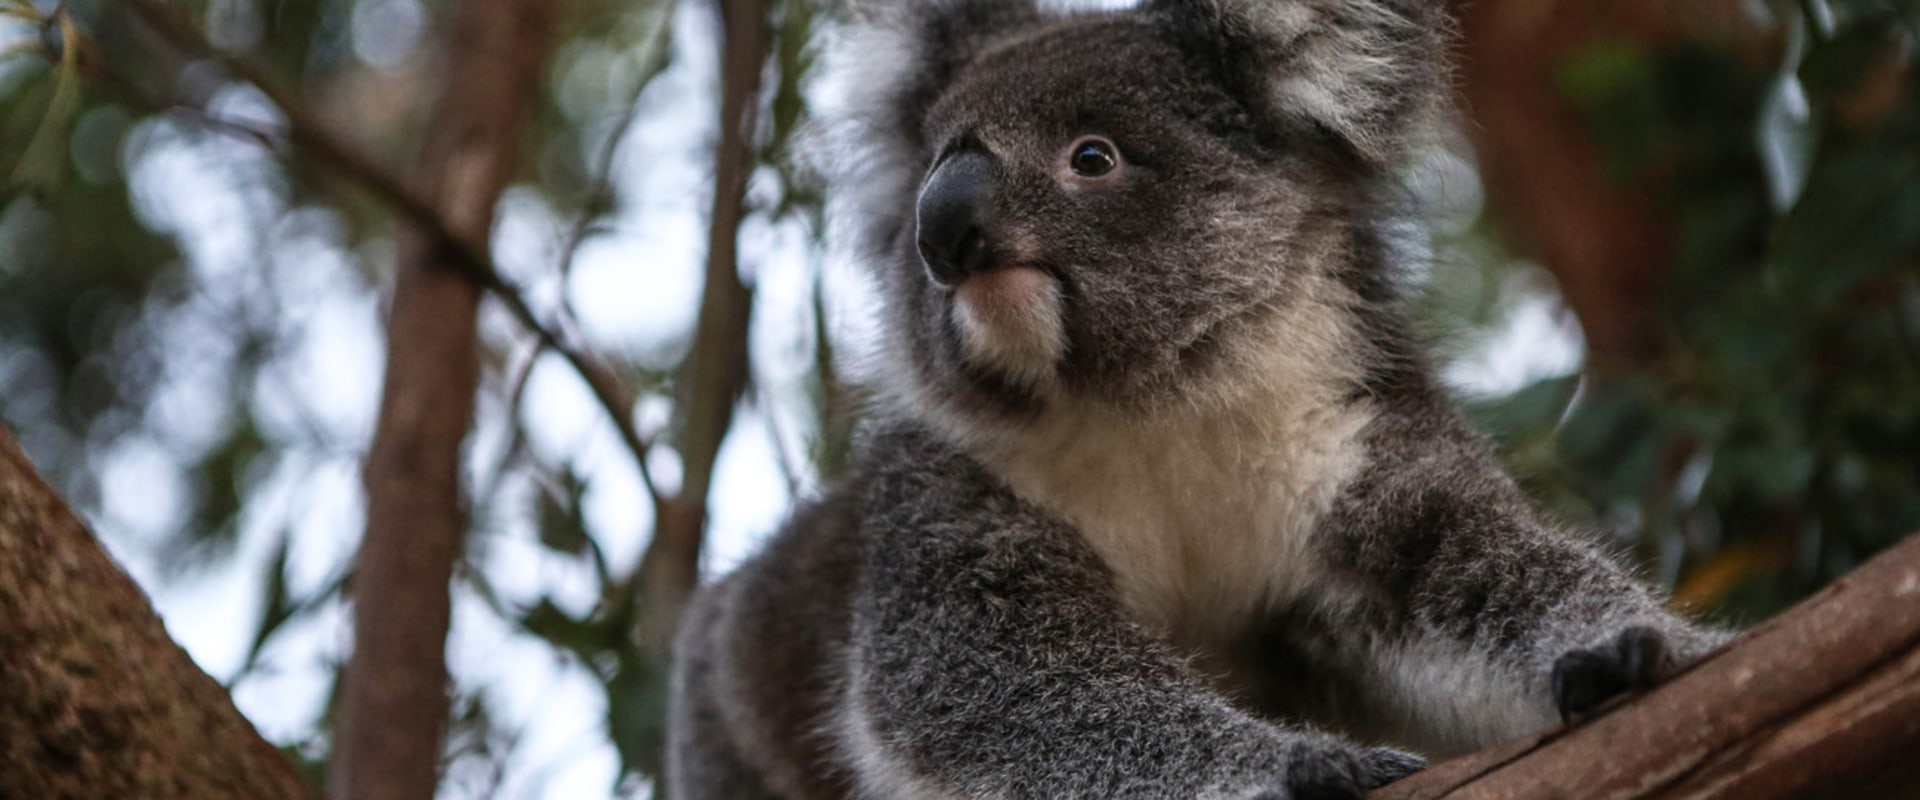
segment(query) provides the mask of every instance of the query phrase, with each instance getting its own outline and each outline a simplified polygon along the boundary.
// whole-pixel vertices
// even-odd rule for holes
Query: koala
[[[857,434],[850,474],[796,512],[760,555],[697,594],[677,639],[665,784],[673,798],[1354,798],[1440,758],[1543,729],[1666,677],[1728,636],[1678,617],[1592,543],[1543,522],[1448,399],[1408,328],[1395,185],[1446,96],[1446,21],[1432,0],[1152,0],[1121,10],[1042,9],[1030,0],[904,0],[898,6],[858,9],[829,53],[829,89],[818,123],[834,238],[865,267],[880,296],[872,404]]]

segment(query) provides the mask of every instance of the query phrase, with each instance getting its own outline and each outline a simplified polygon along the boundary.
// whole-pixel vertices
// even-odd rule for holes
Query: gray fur
[[[797,514],[763,554],[697,597],[679,641],[666,780],[675,800],[776,797],[1237,798],[1352,797],[1418,767],[1420,759],[1376,743],[1445,756],[1531,731],[1664,676],[1725,638],[1682,621],[1590,544],[1543,524],[1436,387],[1404,324],[1385,227],[1384,191],[1443,95],[1441,17],[1421,0],[1157,0],[1139,9],[1093,13],[1041,12],[1022,0],[938,0],[863,13],[829,55],[837,105],[823,111],[820,164],[829,179],[836,238],[870,268],[884,300],[876,406],[856,443],[852,475]],[[916,255],[914,209],[921,182],[956,149],[990,157],[995,177],[977,199],[983,234],[1021,273],[1015,313],[983,312],[988,283],[936,285]],[[1125,167],[1106,183],[1081,181],[1062,167],[1068,145],[1091,133],[1112,139]]]

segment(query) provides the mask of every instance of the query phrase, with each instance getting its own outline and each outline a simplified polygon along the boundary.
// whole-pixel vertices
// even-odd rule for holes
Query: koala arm
[[[1328,527],[1329,561],[1350,587],[1349,602],[1329,604],[1351,619],[1319,626],[1318,640],[1335,660],[1363,662],[1377,672],[1365,694],[1371,716],[1396,739],[1423,743],[1436,755],[1464,751],[1540,730],[1627,691],[1649,687],[1727,640],[1729,634],[1699,626],[1667,610],[1659,597],[1594,545],[1540,523],[1517,488],[1495,465],[1476,436],[1449,431],[1431,438],[1439,444],[1407,459],[1384,456],[1350,491]]]
[[[1418,758],[1391,750],[1357,748],[1318,732],[1281,728],[1236,710],[1202,684],[1165,645],[1122,618],[1107,569],[1074,530],[1021,501],[972,462],[922,433],[896,431],[873,440],[882,467],[871,474],[865,512],[866,564],[857,596],[840,735],[865,796],[883,797],[1124,798],[1173,797],[1246,798],[1353,797],[1420,767]]]

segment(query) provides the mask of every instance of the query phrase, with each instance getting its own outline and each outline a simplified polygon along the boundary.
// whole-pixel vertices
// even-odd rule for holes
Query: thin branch
[[[755,126],[761,76],[771,49],[766,0],[716,0],[721,23],[721,91],[705,281],[693,344],[680,369],[681,453],[685,476],[678,496],[657,514],[653,537],[641,560],[642,600],[641,644],[657,659],[669,652],[681,612],[698,581],[698,569],[707,519],[706,508],[717,457],[749,379],[748,329],[753,295],[739,277],[738,230],[745,213],[746,187],[754,165],[751,142]]]
[[[638,48],[645,55],[640,76],[631,95],[626,100],[624,113],[607,136],[594,161],[592,186],[581,212],[571,229],[561,251],[559,272],[564,277],[570,274],[579,250],[594,231],[593,225],[600,215],[598,210],[613,203],[615,188],[612,175],[619,149],[638,118],[638,110],[642,95],[655,77],[665,68],[667,62],[664,44],[671,21],[673,5],[667,4]]]
[[[764,424],[765,432],[771,441],[775,454],[775,462],[781,473],[789,498],[798,497],[802,489],[801,458],[787,445],[786,430],[768,392],[756,391],[753,398]]]

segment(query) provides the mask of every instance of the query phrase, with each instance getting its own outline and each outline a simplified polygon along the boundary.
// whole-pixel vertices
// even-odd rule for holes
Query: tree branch
[[[434,796],[449,711],[444,649],[450,621],[449,583],[465,542],[466,522],[461,490],[461,449],[472,420],[479,370],[477,315],[483,283],[473,279],[472,261],[453,253],[453,242],[486,242],[499,196],[519,163],[525,129],[535,106],[562,4],[543,0],[468,0],[456,8],[447,49],[448,76],[433,110],[408,195],[432,199],[433,217],[448,226],[444,231],[418,224],[403,229],[388,331],[388,352],[379,424],[366,462],[367,520],[353,585],[355,645],[342,682],[341,718],[332,765],[331,791],[340,798],[395,800]]]
[[[1920,771],[1912,767],[1912,755],[1920,752],[1920,534],[1892,547],[1836,583],[1652,691],[1579,724],[1446,762],[1372,794],[1374,800],[1609,798],[1615,800],[1678,798],[1741,800],[1920,797]]]
[[[722,29],[721,98],[704,291],[693,343],[681,369],[681,396],[677,405],[682,421],[679,449],[685,471],[681,490],[667,505],[658,507],[654,535],[640,566],[643,607],[640,640],[653,657],[665,659],[681,612],[696,585],[707,514],[706,507],[717,455],[733,420],[734,409],[748,382],[748,331],[753,296],[740,279],[737,240],[745,209],[745,189],[754,163],[752,145],[761,76],[771,48],[766,0],[717,0]]]
[[[171,640],[145,598],[47,484],[37,476],[8,433],[0,427],[0,688],[0,797],[118,797],[305,798],[317,796],[273,746],[261,738],[235,708],[228,694]]]

